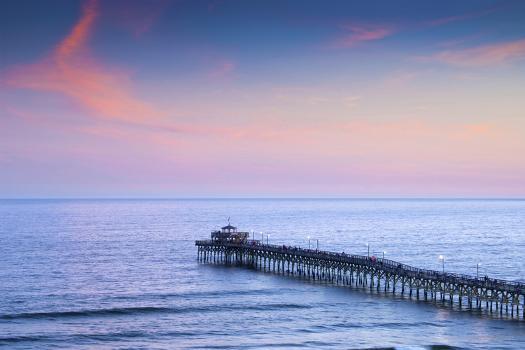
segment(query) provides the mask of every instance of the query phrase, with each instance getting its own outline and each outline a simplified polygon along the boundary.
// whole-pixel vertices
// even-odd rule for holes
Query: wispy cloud
[[[8,86],[19,88],[31,89],[39,91],[59,93],[70,98],[86,109],[95,117],[144,124],[161,120],[163,113],[139,98],[132,91],[132,86],[129,74],[121,70],[104,66],[90,56],[87,44],[89,37],[93,30],[95,20],[99,14],[97,0],[90,0],[85,3],[82,16],[70,32],[55,48],[48,57],[34,64],[16,66],[7,71],[4,81]]]
[[[334,41],[330,46],[334,48],[350,48],[364,42],[380,40],[392,35],[396,32],[392,26],[383,26],[368,24],[370,25],[354,24],[346,24],[341,26],[341,29],[345,31],[346,33]]]
[[[420,57],[419,59],[423,61],[436,61],[456,66],[471,67],[480,67],[500,64],[511,61],[525,59],[525,38],[519,40],[511,41],[460,49],[442,51],[429,56]]]
[[[497,11],[497,8],[491,8],[463,14],[443,17],[421,22],[402,22],[382,24],[372,23],[347,23],[338,26],[344,33],[330,43],[330,48],[351,48],[367,42],[376,41],[381,40],[396,34],[402,31],[411,31],[430,27],[446,25],[452,23],[465,21],[485,16]]]
[[[88,116],[92,118],[97,130],[104,130],[107,135],[130,135],[120,127],[126,127],[144,140],[150,140],[157,143],[161,140],[173,139],[170,134],[178,133],[228,135],[232,131],[206,126],[180,123],[169,119],[167,112],[142,99],[135,93],[130,73],[119,68],[106,66],[92,56],[88,46],[89,37],[95,29],[94,25],[99,13],[98,0],[87,0],[84,6],[82,15],[69,34],[43,59],[33,64],[15,66],[4,72],[0,84],[13,88],[28,89],[38,92],[55,93],[69,98],[86,111]],[[71,131],[82,132],[90,128],[68,125]],[[229,70],[227,65],[223,70]]]
[[[450,23],[462,21],[478,18],[492,13],[496,11],[496,7],[484,10],[478,11],[457,15],[447,16],[428,21],[428,25],[434,26],[438,26],[443,25]]]

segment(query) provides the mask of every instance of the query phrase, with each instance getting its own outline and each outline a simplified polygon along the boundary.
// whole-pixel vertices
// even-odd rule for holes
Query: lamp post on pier
[[[476,266],[476,278],[479,279],[479,267],[481,264],[479,261]]]
[[[271,235],[267,234],[266,236],[267,240],[267,246],[269,243],[269,236]]]
[[[386,251],[383,251],[382,254],[382,260],[386,259],[385,258]]]
[[[370,255],[370,244],[368,243],[366,243],[367,249],[367,256],[369,259]]]
[[[310,236],[307,236],[308,242],[308,248],[310,251],[311,246],[310,242],[311,244]]]
[[[445,258],[442,254],[441,256],[440,254],[439,259],[442,263],[442,271],[444,274],[445,270],[444,266],[445,264]]]
[[[316,248],[316,250],[319,250],[319,239],[315,240],[317,241]]]

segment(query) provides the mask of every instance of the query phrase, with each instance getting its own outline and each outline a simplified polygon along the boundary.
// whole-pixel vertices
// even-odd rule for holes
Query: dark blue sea
[[[227,223],[227,218],[240,229],[256,232],[256,238],[267,235],[270,243],[308,246],[307,236],[322,249],[366,255],[368,242],[372,255],[379,255],[418,267],[442,269],[438,255],[445,256],[445,271],[474,274],[479,263],[479,274],[525,282],[525,200],[307,200],[236,199],[230,200],[0,200],[0,346],[9,349],[230,349],[345,349],[360,348],[435,349],[457,348],[502,349],[525,349],[525,321],[479,311],[458,310],[438,303],[427,302],[359,289],[302,280],[239,267],[198,264],[194,240],[208,237],[210,232]]]

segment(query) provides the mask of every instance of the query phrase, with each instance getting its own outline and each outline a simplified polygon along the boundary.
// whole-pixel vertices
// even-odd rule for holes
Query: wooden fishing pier
[[[279,245],[266,244],[262,241],[248,239],[248,232],[238,232],[235,227],[229,225],[211,233],[211,240],[199,240],[194,243],[198,249],[198,260],[207,263],[233,264],[247,266],[265,271],[347,286],[366,287],[372,290],[396,293],[420,300],[436,301],[440,300],[443,304],[456,305],[460,308],[483,309],[492,313],[507,314],[521,320],[525,320],[525,283],[490,278],[465,275],[417,268],[387,259]]]

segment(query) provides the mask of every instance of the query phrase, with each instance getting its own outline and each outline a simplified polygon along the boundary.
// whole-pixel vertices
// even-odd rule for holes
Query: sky
[[[56,197],[525,197],[525,1],[314,1],[86,0],[2,0],[0,14],[0,198]]]

